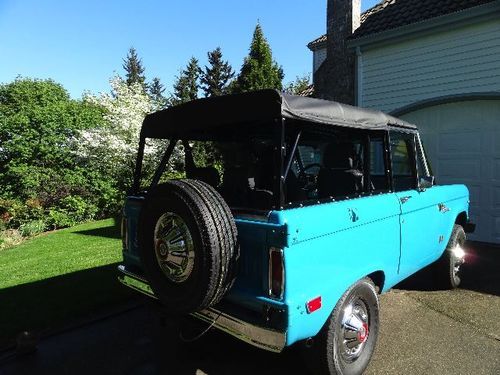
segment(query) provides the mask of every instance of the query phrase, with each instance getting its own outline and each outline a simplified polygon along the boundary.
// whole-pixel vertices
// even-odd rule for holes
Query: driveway
[[[500,249],[476,246],[469,255],[467,267],[463,271],[464,280],[463,288],[455,291],[433,291],[427,272],[423,272],[381,297],[381,331],[375,354],[365,374],[500,374],[500,256]],[[155,311],[147,303],[128,312],[41,340],[37,353],[21,356],[6,354],[0,355],[0,375],[41,373],[46,374],[258,374],[304,374],[308,372],[302,361],[299,348],[293,347],[280,354],[269,353],[252,347],[218,331],[211,331],[192,344],[178,341],[173,321],[161,325]],[[194,332],[185,332],[186,337]]]

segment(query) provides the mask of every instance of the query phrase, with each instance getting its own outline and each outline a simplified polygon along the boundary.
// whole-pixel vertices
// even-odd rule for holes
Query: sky
[[[45,79],[50,78],[63,85],[73,98],[80,98],[85,90],[95,93],[109,91],[109,79],[115,74],[123,75],[122,62],[130,47],[135,47],[144,64],[147,81],[159,76],[168,93],[180,70],[192,56],[198,58],[202,66],[206,64],[206,53],[220,46],[225,57],[238,72],[248,50],[256,23],[260,23],[272,49],[274,58],[284,69],[286,83],[312,72],[312,54],[306,47],[307,43],[324,33],[326,29],[326,0],[159,0],[0,0],[0,83],[12,82],[17,76]],[[376,4],[378,0],[362,0],[362,11]]]

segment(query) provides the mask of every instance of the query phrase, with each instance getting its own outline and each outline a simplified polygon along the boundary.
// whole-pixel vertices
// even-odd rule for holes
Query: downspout
[[[363,105],[362,99],[363,91],[363,62],[361,49],[358,45],[356,48],[356,61],[355,84],[355,105],[362,107]]]

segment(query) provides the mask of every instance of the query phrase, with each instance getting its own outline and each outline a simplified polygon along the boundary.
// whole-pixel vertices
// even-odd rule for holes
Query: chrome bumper
[[[284,348],[286,344],[286,332],[282,332],[252,324],[227,314],[214,308],[210,308],[197,312],[191,313],[192,316],[210,324],[214,327],[250,344],[263,349],[274,352],[281,352]],[[118,278],[121,283],[150,297],[157,299],[147,281],[143,278],[130,272],[122,265],[117,267],[120,272]]]

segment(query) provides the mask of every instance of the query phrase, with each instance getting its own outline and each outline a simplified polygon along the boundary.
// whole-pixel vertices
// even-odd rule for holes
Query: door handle
[[[443,203],[439,203],[438,206],[439,211],[444,213],[450,211],[450,209]]]
[[[405,196],[400,198],[400,202],[403,204],[407,202],[408,200],[412,198],[412,196]]]

